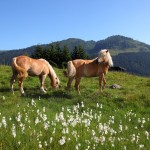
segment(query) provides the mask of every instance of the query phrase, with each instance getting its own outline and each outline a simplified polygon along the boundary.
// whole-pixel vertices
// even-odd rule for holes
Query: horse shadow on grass
[[[28,88],[24,88],[26,95],[24,96],[21,95],[18,88],[16,89],[14,89],[14,95],[17,95],[19,94],[21,97],[33,99],[40,99],[44,98],[42,99],[58,98],[59,100],[59,98],[63,99],[61,98],[66,99],[72,99],[72,95],[68,93],[64,90],[59,90],[61,89],[57,90],[48,90],[46,94],[40,94],[40,90],[36,88],[31,88],[33,89]],[[13,95],[10,91],[10,88],[0,88],[0,95],[8,95],[8,94],[13,96]]]
[[[72,95],[63,90],[58,90],[52,91],[54,90],[48,91],[46,91],[48,92],[44,94],[40,94],[40,91],[36,89],[31,88],[33,89],[32,90],[28,89],[29,90],[25,90],[26,94],[27,95],[22,97],[27,97],[33,99],[31,98],[36,99],[43,99],[41,98],[46,99],[54,98],[63,99],[61,98],[66,99],[72,99]],[[30,92],[33,91],[32,93]]]

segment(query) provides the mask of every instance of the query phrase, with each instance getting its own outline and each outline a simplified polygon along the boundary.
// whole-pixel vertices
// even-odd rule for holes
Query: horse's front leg
[[[25,93],[23,87],[23,82],[24,78],[19,78],[18,85],[19,83],[19,87],[21,94],[21,95],[25,96]]]
[[[103,88],[103,81],[105,80],[104,75],[103,73],[99,75],[99,80],[100,92],[102,92]]]
[[[44,88],[44,84],[46,77],[46,75],[41,75],[43,76],[39,76],[40,82],[40,93],[43,94],[47,93]]]
[[[103,77],[103,89],[104,89],[106,85],[106,80],[104,75]]]
[[[13,86],[17,77],[17,73],[13,73],[13,74],[10,80],[10,90],[14,95],[14,90]]]
[[[74,80],[76,80],[75,83],[75,88],[80,96],[80,83],[81,77],[78,77]]]

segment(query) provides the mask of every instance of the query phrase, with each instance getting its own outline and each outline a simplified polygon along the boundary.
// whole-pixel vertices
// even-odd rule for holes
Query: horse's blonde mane
[[[108,50],[106,49],[104,49],[100,51],[98,55],[98,59],[99,59],[104,56],[104,53],[106,53],[105,58],[106,62],[108,62],[109,66],[113,66],[113,63],[112,58]]]

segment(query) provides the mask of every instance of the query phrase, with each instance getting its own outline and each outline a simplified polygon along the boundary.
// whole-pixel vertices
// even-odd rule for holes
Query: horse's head
[[[110,65],[108,66],[113,66],[113,62],[109,52],[107,49],[103,49],[105,50],[101,50],[98,55],[98,63],[107,63]]]
[[[52,84],[51,82],[51,86],[55,89],[61,88],[60,87],[60,81],[58,77],[55,77],[55,80]]]

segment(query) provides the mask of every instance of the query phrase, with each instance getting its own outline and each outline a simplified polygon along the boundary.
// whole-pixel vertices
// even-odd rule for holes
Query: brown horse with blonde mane
[[[35,59],[25,56],[17,56],[19,57],[14,57],[12,60],[12,66],[11,64],[13,74],[11,78],[10,83],[11,92],[13,92],[14,94],[13,85],[18,76],[19,82],[19,88],[22,95],[26,95],[25,94],[23,87],[23,81],[28,75],[31,76],[39,76],[40,84],[40,88],[41,94],[46,93],[44,86],[44,83],[47,76],[48,75],[51,81],[51,86],[56,89],[57,88],[59,87],[60,81],[51,65],[50,66],[49,62],[44,59]]]
[[[110,66],[113,66],[113,62],[110,54],[108,50],[106,49],[100,51],[97,58],[90,60],[77,59],[75,60],[69,61],[67,65],[67,71],[64,72],[65,76],[68,77],[67,88],[67,90],[70,90],[73,79],[75,79],[75,88],[80,95],[80,90],[79,86],[81,78],[84,77],[95,77],[99,76],[99,81],[100,89],[101,93],[106,84],[106,80],[104,75],[107,73]]]

